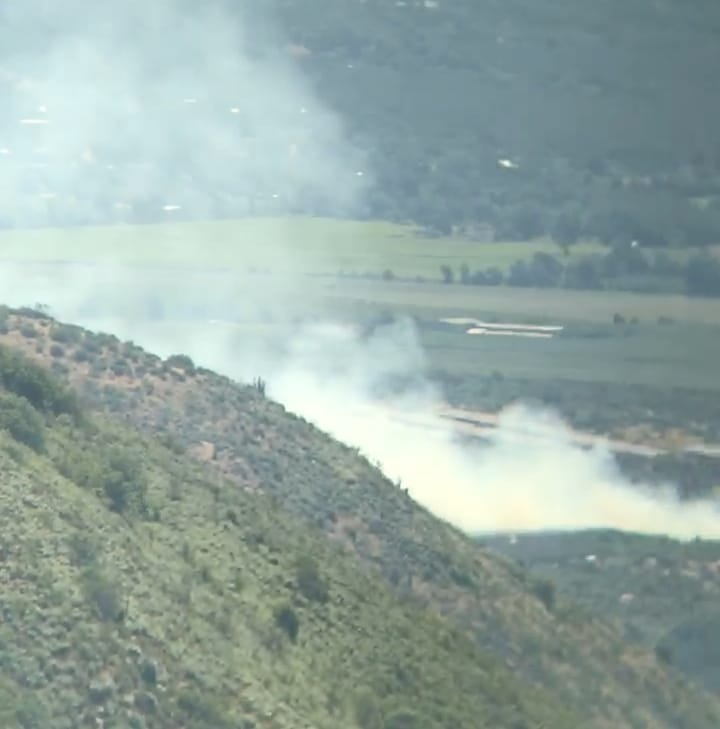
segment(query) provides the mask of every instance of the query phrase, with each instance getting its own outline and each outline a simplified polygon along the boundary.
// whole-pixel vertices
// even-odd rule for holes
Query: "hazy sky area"
[[[5,2],[0,8],[0,222],[14,226],[100,222],[123,218],[128,208],[145,206],[151,216],[190,214],[197,217],[272,211],[273,194],[293,201],[306,212],[327,203],[348,211],[360,205],[373,172],[364,168],[362,154],[347,143],[341,120],[322,104],[284,49],[287,41],[273,32],[267,20],[223,12],[220,4],[125,1],[111,10],[98,2]],[[0,268],[4,302],[14,305],[48,304],[56,317],[112,332],[160,354],[187,353],[199,364],[247,381],[260,374],[269,382],[269,394],[377,461],[391,478],[401,480],[414,498],[460,528],[475,531],[605,526],[685,537],[720,537],[720,519],[714,504],[679,505],[670,494],[659,498],[627,484],[606,451],[584,451],[570,441],[565,424],[551,413],[538,413],[519,406],[508,409],[492,442],[486,448],[461,446],[448,425],[431,413],[443,395],[425,379],[423,353],[412,325],[402,321],[365,338],[327,313],[327,321],[297,329],[290,324],[294,312],[282,305],[283,297],[313,283],[294,276],[272,285],[257,276],[207,283],[176,272],[136,272],[118,268],[65,267],[51,270],[21,268],[5,263]],[[270,341],[208,320],[234,314],[251,320],[269,312],[276,327]],[[372,394],[388,377],[400,374],[417,384],[400,403],[376,402]],[[517,440],[520,427],[542,430],[542,440],[531,444]],[[202,302],[207,319],[189,321],[188,311]],[[414,424],[395,417],[403,408]],[[58,249],[56,259],[68,258],[68,252]],[[285,241],[291,257],[292,232]]]

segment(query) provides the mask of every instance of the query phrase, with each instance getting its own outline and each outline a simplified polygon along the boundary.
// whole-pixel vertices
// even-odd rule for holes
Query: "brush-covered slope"
[[[482,539],[485,544],[500,553],[520,561],[538,578],[554,580],[560,593],[597,613],[616,620],[631,639],[638,640],[657,651],[658,656],[712,690],[720,692],[720,542],[699,540],[683,543],[666,538],[627,534],[614,531],[599,530],[572,534],[536,534],[517,537],[499,536]]]
[[[334,548],[320,535],[288,514],[269,496],[244,490],[158,442],[98,416],[87,416],[45,371],[4,349],[0,355],[0,582],[0,726],[4,729],[70,729],[81,726],[222,729],[296,729],[349,727],[400,729],[443,727],[578,727],[582,722],[555,699],[514,677],[500,662],[469,643],[460,631],[420,607],[399,600],[379,579],[358,569],[354,558]]]
[[[243,387],[208,371],[195,369],[187,358],[176,356],[164,362],[133,345],[34,315],[8,314],[3,341],[45,361],[80,389],[90,409],[119,415],[139,430],[159,434],[177,453],[186,449],[218,483],[233,483],[232,490],[223,485],[213,514],[236,512],[225,519],[229,531],[234,518],[271,526],[278,538],[290,539],[292,523],[325,535],[324,545],[313,540],[311,548],[338,571],[359,589],[344,602],[355,616],[358,595],[370,600],[374,620],[382,620],[387,587],[397,597],[444,617],[469,640],[470,663],[478,671],[478,648],[494,654],[521,679],[550,693],[581,717],[579,727],[714,727],[720,723],[717,700],[694,690],[644,648],[628,643],[613,627],[556,598],[552,584],[532,579],[528,574],[433,517],[359,455],[265,398],[259,388]],[[168,512],[157,525],[143,525],[150,535],[166,526],[174,509],[188,508],[187,517],[200,519],[203,512],[196,504],[171,497],[187,488],[179,476],[167,477]],[[384,686],[388,680],[386,665],[403,652],[383,635],[379,640],[387,654],[378,653],[372,663]],[[278,585],[284,584],[296,556],[309,550],[290,545],[270,552],[273,559],[289,559],[278,564]],[[246,505],[272,498],[278,506],[274,522],[270,511],[264,517],[224,502],[226,492]],[[194,535],[181,521],[169,529],[180,546]],[[425,635],[444,632],[448,628],[431,628],[423,616],[409,619]],[[422,672],[401,682],[436,681],[433,673]],[[435,653],[436,670],[448,673],[443,650]],[[229,545],[223,541],[215,553],[227,560]],[[218,525],[205,527],[218,535],[226,534]],[[159,558],[164,573],[178,575]],[[183,624],[181,607],[175,600],[173,608]],[[378,637],[368,617],[365,630]],[[352,666],[354,684],[363,674]],[[451,686],[469,686],[456,676]],[[474,677],[471,694],[483,686]],[[406,645],[424,645],[412,636]],[[354,632],[355,621],[341,627]],[[283,516],[286,508],[299,522]],[[431,721],[434,714],[421,711]]]

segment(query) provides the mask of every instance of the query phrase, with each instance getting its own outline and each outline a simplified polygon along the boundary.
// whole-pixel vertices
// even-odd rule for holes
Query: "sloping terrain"
[[[410,729],[417,727],[577,727],[583,722],[551,697],[514,677],[499,661],[469,644],[461,632],[428,611],[396,598],[377,577],[358,570],[355,559],[333,548],[314,530],[289,515],[269,496],[247,492],[158,442],[78,409],[72,396],[42,370],[5,349],[0,350],[0,474],[0,725],[5,729],[69,729],[80,726],[218,729],[297,729],[346,727]]]
[[[720,692],[720,542],[697,540],[684,544],[670,539],[599,530],[572,534],[533,534],[514,537],[500,536],[483,538],[483,543],[497,552],[522,562],[538,578],[553,580],[561,594],[594,612],[616,621],[630,639],[640,641],[656,651],[660,658],[684,672],[709,689]]]
[[[720,722],[717,701],[690,689],[680,677],[657,660],[652,652],[627,642],[613,627],[556,597],[552,583],[532,579],[526,572],[485,550],[414,503],[400,485],[392,484],[357,452],[338,443],[264,397],[262,382],[253,387],[241,386],[205,370],[197,370],[187,357],[178,356],[162,361],[132,344],[57,323],[34,312],[9,312],[2,340],[51,365],[78,388],[89,408],[120,417],[140,431],[157,434],[178,453],[187,449],[218,484],[233,484],[214,488],[221,504],[227,492],[239,499],[269,499],[276,510],[275,519],[286,533],[284,509],[296,515],[287,524],[306,524],[305,529],[318,529],[344,549],[316,546],[324,555],[347,553],[344,571],[358,572],[357,580],[369,580],[359,594],[384,594],[377,577],[396,595],[420,608],[446,616],[463,634],[472,637],[467,649],[475,656],[477,648],[492,652],[520,678],[551,693],[584,718],[577,726],[612,727],[714,727]],[[253,514],[249,521],[272,523],[271,511],[263,517]],[[186,489],[179,479],[169,479],[171,492]],[[224,543],[218,554],[227,555]],[[378,672],[385,661],[377,660]]]

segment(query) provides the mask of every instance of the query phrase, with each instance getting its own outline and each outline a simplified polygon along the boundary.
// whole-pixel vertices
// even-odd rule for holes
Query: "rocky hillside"
[[[191,642],[193,661],[209,661],[201,635],[190,638],[186,606],[197,604],[177,587],[187,571],[200,575],[198,606],[208,622],[237,623],[256,640],[261,618],[281,621],[274,640],[298,623],[311,622],[319,645],[315,660],[332,673],[309,692],[297,676],[321,670],[313,662],[296,676],[275,665],[292,696],[277,692],[268,677],[265,707],[282,695],[290,708],[324,726],[338,717],[325,693],[339,678],[335,660],[354,660],[359,648],[339,640],[330,662],[324,641],[336,641],[326,624],[335,591],[317,586],[317,570],[328,575],[320,584],[347,584],[350,591],[337,598],[353,618],[337,613],[336,630],[350,630],[374,659],[363,682],[418,687],[436,679],[430,667],[410,670],[419,663],[407,653],[399,678],[385,675],[404,651],[370,627],[385,611],[377,594],[415,626],[422,626],[423,640],[414,634],[401,644],[420,649],[424,641],[442,634],[466,636],[467,665],[454,657],[454,648],[430,644],[427,649],[438,671],[451,676],[450,664],[463,668],[444,691],[479,683],[461,683],[459,675],[474,676],[483,664],[527,690],[545,691],[582,718],[581,727],[712,727],[719,721],[717,700],[695,692],[649,651],[624,639],[615,628],[557,597],[552,582],[537,579],[431,516],[362,457],[264,397],[262,382],[243,387],[211,372],[196,369],[187,357],[179,355],[163,361],[129,342],[63,325],[33,311],[9,312],[4,316],[2,343],[45,364],[77,389],[92,422],[110,416],[162,441],[161,445],[122,433],[147,455],[129,460],[156,473],[148,479],[147,499],[139,505],[131,495],[114,504],[113,487],[91,498],[86,485],[98,484],[97,467],[82,467],[84,454],[105,454],[111,430],[92,436],[67,423],[51,427],[50,450],[56,460],[34,455],[27,462],[40,468],[32,475],[24,463],[17,477],[40,488],[56,483],[58,509],[69,488],[89,509],[78,530],[95,536],[132,595],[126,611],[149,609],[157,640]],[[260,551],[267,574],[239,595],[254,595],[252,610],[226,592],[236,573],[243,575]],[[159,589],[167,584],[167,607],[140,607],[146,590]],[[387,721],[397,708],[373,683],[369,694],[378,695],[386,726],[417,726]],[[306,554],[313,555],[309,597],[297,592]],[[435,726],[444,721],[434,709],[421,709],[411,693],[404,697]],[[236,644],[226,636],[206,645],[214,656]],[[233,683],[216,671],[204,684],[207,689]],[[22,526],[26,505],[21,494],[12,524]],[[476,718],[471,721],[456,714],[455,726],[478,726]],[[466,711],[454,692],[446,706]],[[516,701],[495,702],[498,717]],[[339,704],[346,705],[347,690],[338,686]],[[124,469],[111,461],[107,467],[115,474]],[[354,685],[362,672],[350,666]],[[522,712],[531,717],[535,700]],[[427,702],[436,702],[427,684]],[[235,530],[248,531],[239,542]]]

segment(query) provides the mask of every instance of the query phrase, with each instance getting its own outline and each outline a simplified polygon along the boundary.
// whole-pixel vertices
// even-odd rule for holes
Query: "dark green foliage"
[[[538,580],[533,584],[533,592],[547,610],[551,610],[555,607],[556,593],[556,589],[554,583],[546,579]]]
[[[197,690],[187,690],[180,695],[176,704],[188,721],[188,729],[206,729],[211,726],[215,729],[230,729],[231,724],[225,715],[216,705],[212,697],[204,694]]]
[[[87,599],[99,617],[105,621],[120,621],[123,616],[124,608],[121,590],[116,581],[98,567],[91,567],[83,576],[83,588]]]
[[[685,276],[687,289],[688,293],[692,295],[709,296],[720,296],[720,262],[717,258],[706,255],[692,257],[688,263]]]
[[[76,433],[73,446],[52,453],[53,460],[62,475],[82,487],[93,491],[107,500],[111,509],[120,513],[131,512],[138,515],[147,515],[146,495],[148,484],[143,465],[143,454],[141,450],[112,440],[98,440],[91,427]]]
[[[37,451],[41,451],[44,447],[44,435],[45,425],[41,416],[26,399],[9,392],[0,392],[0,429],[5,429],[18,441]]]
[[[120,447],[109,447],[104,455],[100,477],[103,489],[110,501],[112,509],[119,512],[125,511],[131,504],[135,504],[142,508],[145,502],[145,495],[147,484],[140,462],[136,459],[138,455]]]
[[[283,605],[276,608],[274,615],[276,625],[280,628],[287,634],[291,641],[295,642],[298,635],[300,623],[296,612],[290,605]]]
[[[187,374],[194,374],[196,370],[195,365],[191,358],[189,356],[181,354],[175,354],[167,358],[166,363],[168,367],[180,369]]]
[[[353,710],[355,721],[361,729],[382,729],[383,722],[382,715],[375,696],[369,689],[364,689],[357,692],[353,701]]]
[[[9,310],[11,313],[24,318],[41,321],[52,321],[52,317],[48,313],[47,308],[41,304],[38,304],[33,307],[21,307]]]
[[[157,673],[157,664],[153,661],[149,659],[144,659],[140,668],[140,676],[144,683],[150,686],[156,686],[158,678]]]
[[[423,729],[429,725],[414,711],[409,709],[400,709],[392,712],[385,718],[383,725],[383,729]]]
[[[50,330],[50,337],[53,341],[64,344],[77,344],[83,341],[83,331],[80,327],[63,324],[54,324]]]
[[[33,325],[29,324],[25,324],[20,327],[20,332],[22,336],[26,338],[31,339],[38,338],[39,334],[37,330]]]
[[[120,376],[132,376],[132,369],[127,360],[121,359],[116,359],[111,366],[111,370],[115,375]]]
[[[713,691],[720,691],[720,615],[717,604],[718,577],[715,566],[720,558],[720,542],[699,540],[679,542],[666,537],[643,536],[610,530],[591,530],[566,534],[543,533],[523,535],[512,541],[506,536],[485,537],[483,541],[498,552],[519,560],[536,575],[534,589],[553,580],[561,607],[555,611],[565,621],[571,599],[587,612],[603,618],[611,617],[624,626],[628,639],[653,649],[658,659]],[[593,555],[592,563],[587,561],[587,555]]]
[[[326,602],[329,596],[327,587],[319,572],[319,568],[315,560],[308,556],[304,556],[299,559],[296,564],[296,580],[297,586],[301,594],[309,600],[322,603]]]
[[[443,282],[447,284],[451,284],[455,281],[455,276],[453,271],[451,267],[447,265],[442,265],[440,268],[441,273]]]
[[[8,390],[26,399],[38,410],[55,414],[67,413],[75,416],[79,416],[79,406],[75,394],[43,367],[31,361],[21,354],[4,346],[0,346],[0,383]]]
[[[86,534],[81,532],[74,532],[68,540],[68,545],[71,551],[73,561],[76,565],[86,567],[95,563],[98,556],[99,549],[98,545],[93,538]]]
[[[689,616],[660,639],[656,647],[656,654],[665,662],[693,678],[709,689],[716,692],[720,691],[720,611],[715,606],[707,608],[696,615]]]

